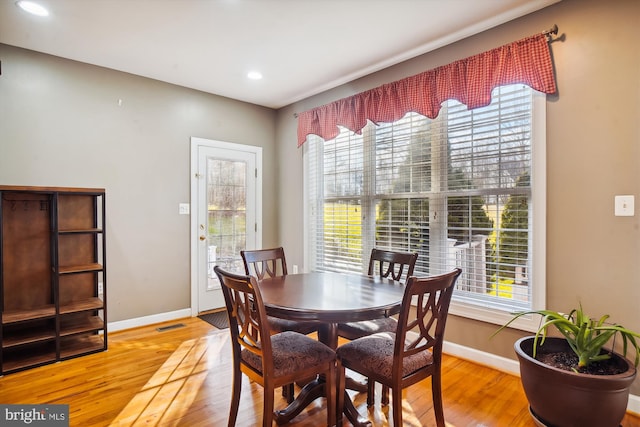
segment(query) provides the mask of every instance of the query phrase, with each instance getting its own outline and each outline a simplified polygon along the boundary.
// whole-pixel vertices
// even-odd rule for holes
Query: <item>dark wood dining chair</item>
[[[246,274],[256,277],[258,281],[266,277],[274,277],[288,274],[285,253],[282,247],[254,250],[244,250],[240,252],[244,265]],[[285,331],[293,331],[306,334],[318,331],[319,324],[315,322],[300,322],[277,318],[278,317],[268,316],[268,321],[273,333],[277,333]]]
[[[255,277],[232,274],[223,270],[216,266],[214,270],[221,283],[229,320],[233,358],[233,384],[228,426],[235,426],[240,402],[242,379],[243,372],[250,380],[259,384],[264,388],[263,419],[262,425],[271,427],[274,420],[274,389],[316,375],[323,375],[326,380],[327,408],[327,426],[334,426],[336,421],[336,353],[327,346],[303,334],[291,331],[272,334],[269,327],[262,297]]]
[[[243,261],[246,274],[256,277],[259,281],[265,278],[280,276],[288,274],[285,254],[283,247],[264,249],[254,250],[244,250],[240,252]],[[268,316],[267,320],[272,333],[278,333],[286,331],[292,331],[304,334],[309,334],[317,331],[319,326],[316,322],[309,322],[295,321]],[[282,394],[289,404],[294,400],[294,384],[290,384],[283,387]]]
[[[383,250],[374,248],[371,253],[367,275],[374,275],[395,280],[404,284],[413,273],[418,256],[418,253]],[[395,318],[388,316],[383,318],[357,322],[344,323],[338,325],[338,336],[351,340],[381,332],[395,332],[397,327],[397,322]],[[367,383],[367,406],[373,405],[375,398],[374,392],[375,388],[375,383],[369,379]],[[388,389],[383,386],[382,395],[382,404],[388,404]]]
[[[402,390],[407,387],[431,376],[433,404],[437,426],[445,427],[441,390],[441,367],[444,332],[454,286],[461,272],[459,268],[445,274],[422,278],[410,277],[407,283],[395,332],[383,332],[356,339],[337,348],[338,362],[338,408],[344,404],[345,368],[350,369],[390,388],[392,393],[393,426],[402,426]],[[416,302],[416,308],[411,307],[413,298]],[[339,413],[338,422],[342,421]]]

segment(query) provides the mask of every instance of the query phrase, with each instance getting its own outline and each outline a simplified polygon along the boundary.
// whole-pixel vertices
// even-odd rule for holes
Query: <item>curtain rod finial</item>
[[[544,31],[543,34],[547,36],[556,35],[558,34],[558,28],[557,24],[554,24],[551,29]]]

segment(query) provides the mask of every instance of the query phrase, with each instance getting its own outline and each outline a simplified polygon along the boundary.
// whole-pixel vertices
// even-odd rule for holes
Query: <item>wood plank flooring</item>
[[[0,377],[0,404],[70,404],[70,426],[226,426],[230,399],[231,369],[231,353],[228,330],[220,330],[197,318],[189,318],[110,334],[108,351]],[[517,377],[450,356],[445,356],[443,383],[444,411],[448,427],[536,427],[527,410],[526,400]],[[404,390],[404,426],[434,426],[430,387],[430,379]],[[245,376],[237,427],[251,427],[261,424],[262,387],[249,383]],[[370,419],[374,427],[390,425],[390,409],[379,405],[380,393],[378,389],[376,407],[367,409],[364,394],[353,394],[354,401],[360,413]],[[320,398],[289,424],[295,426],[321,426],[325,424],[324,402]],[[628,414],[623,421],[623,427],[640,427],[640,418]],[[158,327],[174,325],[179,323],[185,326],[159,331]],[[284,407],[284,402],[277,392],[276,407]]]

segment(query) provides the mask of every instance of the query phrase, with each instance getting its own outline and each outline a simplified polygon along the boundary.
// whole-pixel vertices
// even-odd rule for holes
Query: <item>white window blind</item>
[[[495,88],[490,106],[470,110],[456,101],[447,101],[435,120],[412,113],[393,123],[368,124],[360,136],[344,129],[335,139],[327,141],[311,136],[306,145],[306,182],[309,261],[313,270],[365,273],[371,248],[419,252],[415,275],[432,275],[460,267],[464,271],[457,284],[454,300],[475,305],[509,311],[532,307],[532,256],[534,213],[532,199],[533,194],[534,92],[524,84]]]

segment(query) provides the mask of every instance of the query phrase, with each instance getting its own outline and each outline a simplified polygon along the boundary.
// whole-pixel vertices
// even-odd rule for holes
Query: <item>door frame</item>
[[[194,317],[198,316],[199,275],[198,266],[199,235],[198,224],[198,187],[200,178],[198,174],[199,148],[201,147],[214,148],[250,152],[255,154],[256,158],[256,210],[255,214],[256,220],[256,244],[258,248],[262,246],[262,147],[196,137],[191,137],[190,148],[190,203],[191,207],[190,212],[190,262],[191,266],[190,271],[191,293],[191,316]]]

